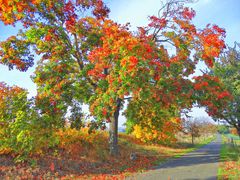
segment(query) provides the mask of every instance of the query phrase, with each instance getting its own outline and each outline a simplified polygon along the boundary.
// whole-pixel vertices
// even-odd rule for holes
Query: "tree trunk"
[[[194,144],[194,137],[192,133],[192,144]]]
[[[118,98],[117,101],[117,107],[114,113],[114,115],[111,119],[109,132],[109,141],[110,151],[110,155],[115,156],[117,156],[119,152],[118,147],[118,121],[119,113],[121,105],[121,99]]]

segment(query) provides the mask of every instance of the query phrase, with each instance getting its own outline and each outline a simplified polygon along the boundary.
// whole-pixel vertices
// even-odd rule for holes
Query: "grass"
[[[218,171],[218,178],[219,180],[226,179],[240,179],[240,139],[238,136],[230,135],[224,135],[223,138],[223,142],[220,153],[220,157],[221,161]],[[229,139],[230,138],[234,138],[234,146]]]
[[[211,136],[207,138],[196,138],[196,145],[191,145],[191,140],[188,136],[184,137],[184,142],[179,141],[175,144],[171,144],[171,146],[151,144],[146,144],[140,141],[133,136],[122,133],[119,134],[119,147],[120,153],[118,157],[116,158],[109,156],[108,142],[108,133],[99,131],[94,134],[88,135],[87,130],[75,131],[77,130],[66,129],[68,130],[58,132],[57,135],[60,139],[60,143],[57,149],[49,150],[41,155],[35,156],[32,157],[34,163],[28,164],[14,164],[10,155],[0,155],[0,178],[19,179],[32,179],[36,178],[49,179],[59,178],[80,179],[107,179],[116,178],[121,179],[132,174],[133,173],[145,171],[152,168],[157,165],[166,161],[170,158],[180,157],[186,153],[194,150],[210,142],[215,137]],[[136,160],[130,160],[130,153],[135,153],[137,158]]]
[[[211,142],[216,138],[216,135],[210,135],[207,137],[203,137],[201,136],[197,138],[195,138],[195,144],[192,144],[191,142],[191,138],[190,136],[186,136],[184,139],[186,139],[182,142],[181,143],[181,139],[179,143],[178,143],[180,147],[187,147],[186,150],[181,153],[178,153],[173,156],[174,158],[178,158],[187,153],[195,150],[202,147],[203,146],[210,143]]]

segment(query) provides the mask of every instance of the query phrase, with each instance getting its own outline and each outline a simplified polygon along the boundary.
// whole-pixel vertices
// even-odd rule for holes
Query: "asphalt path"
[[[179,158],[172,159],[160,165],[153,170],[149,171],[129,177],[126,179],[147,180],[217,180],[217,172],[219,160],[219,154],[221,146],[221,136],[217,134],[217,139],[212,142],[195,151],[189,153]]]

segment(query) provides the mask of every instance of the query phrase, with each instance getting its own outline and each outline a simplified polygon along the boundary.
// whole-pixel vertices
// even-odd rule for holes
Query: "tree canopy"
[[[232,126],[237,129],[239,136],[240,134],[240,50],[239,52],[240,45],[237,43],[235,43],[234,47],[228,47],[221,56],[219,60],[215,65],[213,70],[213,74],[221,79],[227,89],[231,94],[232,95],[232,99],[224,109],[224,110],[219,118],[226,120]]]
[[[53,0],[47,1],[43,0],[21,1],[15,0],[10,2],[2,1],[0,8],[0,18],[7,25],[21,24],[22,28],[16,36],[12,36],[0,43],[0,63],[7,66],[11,69],[15,68],[21,71],[25,71],[35,63],[35,54],[40,56],[33,80],[37,85],[37,92],[36,103],[40,108],[41,114],[47,114],[53,117],[63,117],[67,112],[68,107],[74,106],[74,102],[89,104],[91,115],[95,119],[90,126],[97,128],[110,122],[110,153],[117,155],[117,132],[119,112],[125,101],[129,101],[127,112],[128,116],[139,124],[146,126],[146,119],[150,119],[154,126],[161,128],[164,122],[179,116],[182,109],[192,107],[194,102],[209,107],[210,114],[214,114],[221,110],[221,105],[227,102],[229,95],[221,85],[220,81],[215,77],[206,75],[195,77],[194,81],[188,77],[193,74],[199,61],[204,61],[208,67],[212,67],[215,60],[225,47],[224,39],[225,31],[216,25],[208,25],[202,29],[196,28],[192,21],[195,15],[195,11],[189,7],[185,7],[182,1],[170,1],[159,10],[158,16],[150,16],[148,25],[144,27],[139,27],[137,32],[129,31],[129,24],[121,25],[108,18],[109,10],[101,0],[73,1]],[[221,102],[217,100],[219,96],[222,96]],[[170,45],[174,51],[168,50]]]

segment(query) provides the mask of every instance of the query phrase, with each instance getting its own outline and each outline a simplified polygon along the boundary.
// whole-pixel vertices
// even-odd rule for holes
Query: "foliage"
[[[176,137],[175,137],[177,133],[181,128],[181,120],[178,118],[171,118],[171,120],[167,120],[164,122],[163,123],[161,127],[159,128],[153,125],[151,121],[145,122],[148,125],[140,125],[136,124],[133,128],[133,130],[132,134],[136,136],[136,138],[138,138],[142,140],[140,141],[147,142],[157,143],[166,144],[164,143],[170,144],[176,142]]]
[[[215,123],[211,122],[211,119],[204,117],[198,117],[200,118],[195,118],[195,121],[198,121],[200,133],[201,136],[206,136],[204,137],[211,135],[215,135],[217,133],[218,127]]]
[[[84,127],[84,119],[83,121],[84,115],[82,111],[81,104],[79,102],[75,101],[72,104],[72,106],[70,110],[71,114],[70,115],[69,122],[70,120],[70,126],[71,128],[75,128],[79,130],[82,127]]]
[[[191,120],[187,119],[189,120],[184,120],[183,123],[183,128],[185,132],[186,133],[190,134],[192,139],[192,144],[194,144],[194,140],[196,137],[200,137],[201,133],[200,135],[201,131],[201,123],[199,121],[195,120]]]
[[[159,12],[159,16],[151,16],[147,27],[141,27],[134,33],[129,30],[129,25],[120,25],[108,18],[109,10],[101,0],[73,1],[54,0],[22,1],[15,0],[10,3],[3,1],[0,5],[0,18],[6,25],[22,24],[23,27],[17,36],[13,36],[0,43],[0,63],[7,66],[11,69],[15,68],[24,71],[33,66],[34,52],[40,57],[33,79],[37,86],[38,94],[36,98],[36,103],[42,115],[53,118],[51,123],[55,122],[54,127],[63,127],[63,123],[68,107],[73,107],[75,102],[89,104],[91,115],[94,119],[93,127],[97,128],[110,122],[110,146],[117,151],[117,128],[119,112],[126,100],[130,100],[128,114],[132,114],[131,118],[145,126],[151,118],[151,126],[156,126],[158,130],[174,117],[180,117],[180,111],[185,108],[191,108],[193,103],[197,102],[204,106],[209,106],[209,112],[213,114],[221,110],[221,105],[225,105],[230,94],[222,88],[218,88],[220,82],[216,78],[205,75],[197,77],[193,82],[188,77],[193,74],[199,61],[204,61],[208,67],[212,67],[215,60],[225,46],[224,41],[225,31],[216,25],[208,25],[202,29],[197,29],[192,22],[196,12],[191,8],[185,7],[181,1],[169,1]],[[221,95],[223,102],[216,99]],[[169,51],[169,44],[174,51]],[[212,98],[212,90],[216,90],[213,96]],[[146,123],[143,118],[147,114]],[[137,112],[142,108],[147,110]],[[206,100],[207,96],[211,98]]]
[[[238,135],[238,132],[236,128],[230,128],[230,133],[234,135]]]
[[[91,156],[93,160],[94,159],[102,159],[106,158],[106,154],[103,153],[107,147],[107,136],[106,132],[96,131],[92,132],[94,133],[89,134],[89,128],[81,128],[81,130],[67,128],[62,130],[61,129],[56,132],[56,136],[58,137],[59,141],[60,142],[58,146],[59,148],[64,150],[67,154],[71,156],[71,158],[75,158],[83,156]],[[90,149],[94,149],[94,153],[90,150]],[[89,151],[90,155],[88,153]]]
[[[239,105],[240,99],[240,75],[239,71],[240,65],[240,50],[239,52],[240,45],[236,42],[233,48],[229,47],[224,52],[217,63],[215,65],[213,70],[213,74],[221,79],[227,89],[231,94],[233,98],[232,99],[225,107],[221,114],[220,118],[223,119],[235,128],[237,129],[239,136],[240,134],[240,103]]]
[[[27,91],[16,86],[11,87],[6,85],[5,83],[0,83],[0,103],[1,107],[0,114],[0,124],[1,122],[0,130],[1,134],[0,143],[0,155],[9,152],[14,153],[17,157],[16,161],[20,161],[24,160],[34,153],[41,153],[42,150],[55,145],[56,141],[51,135],[52,133],[52,128],[49,126],[51,125],[46,116],[40,117],[39,115],[33,106],[33,102],[27,99]]]
[[[228,134],[229,132],[229,127],[225,125],[218,125],[218,132],[222,134]]]
[[[141,142],[132,135],[128,135],[123,133],[119,133],[119,145],[121,149],[120,158],[117,159],[108,155],[107,138],[107,132],[103,131],[95,131],[95,133],[88,134],[88,129],[84,128],[80,131],[75,129],[67,128],[66,129],[62,129],[56,132],[56,136],[58,137],[60,142],[58,148],[45,150],[43,157],[34,156],[35,161],[34,165],[24,164],[13,164],[11,156],[0,156],[0,177],[3,179],[68,179],[125,179],[133,174],[145,171],[152,168],[153,166],[165,161],[170,157],[180,156],[196,148],[187,148],[183,146],[173,148],[160,145],[151,145]],[[137,159],[130,161],[130,155],[133,151],[137,155]]]
[[[198,76],[194,77],[195,83],[194,87],[195,93],[195,97],[199,106],[205,107],[208,114],[213,117],[223,117],[222,113],[232,97],[230,93],[226,88],[219,78],[216,77],[212,75],[205,74],[202,76]]]

